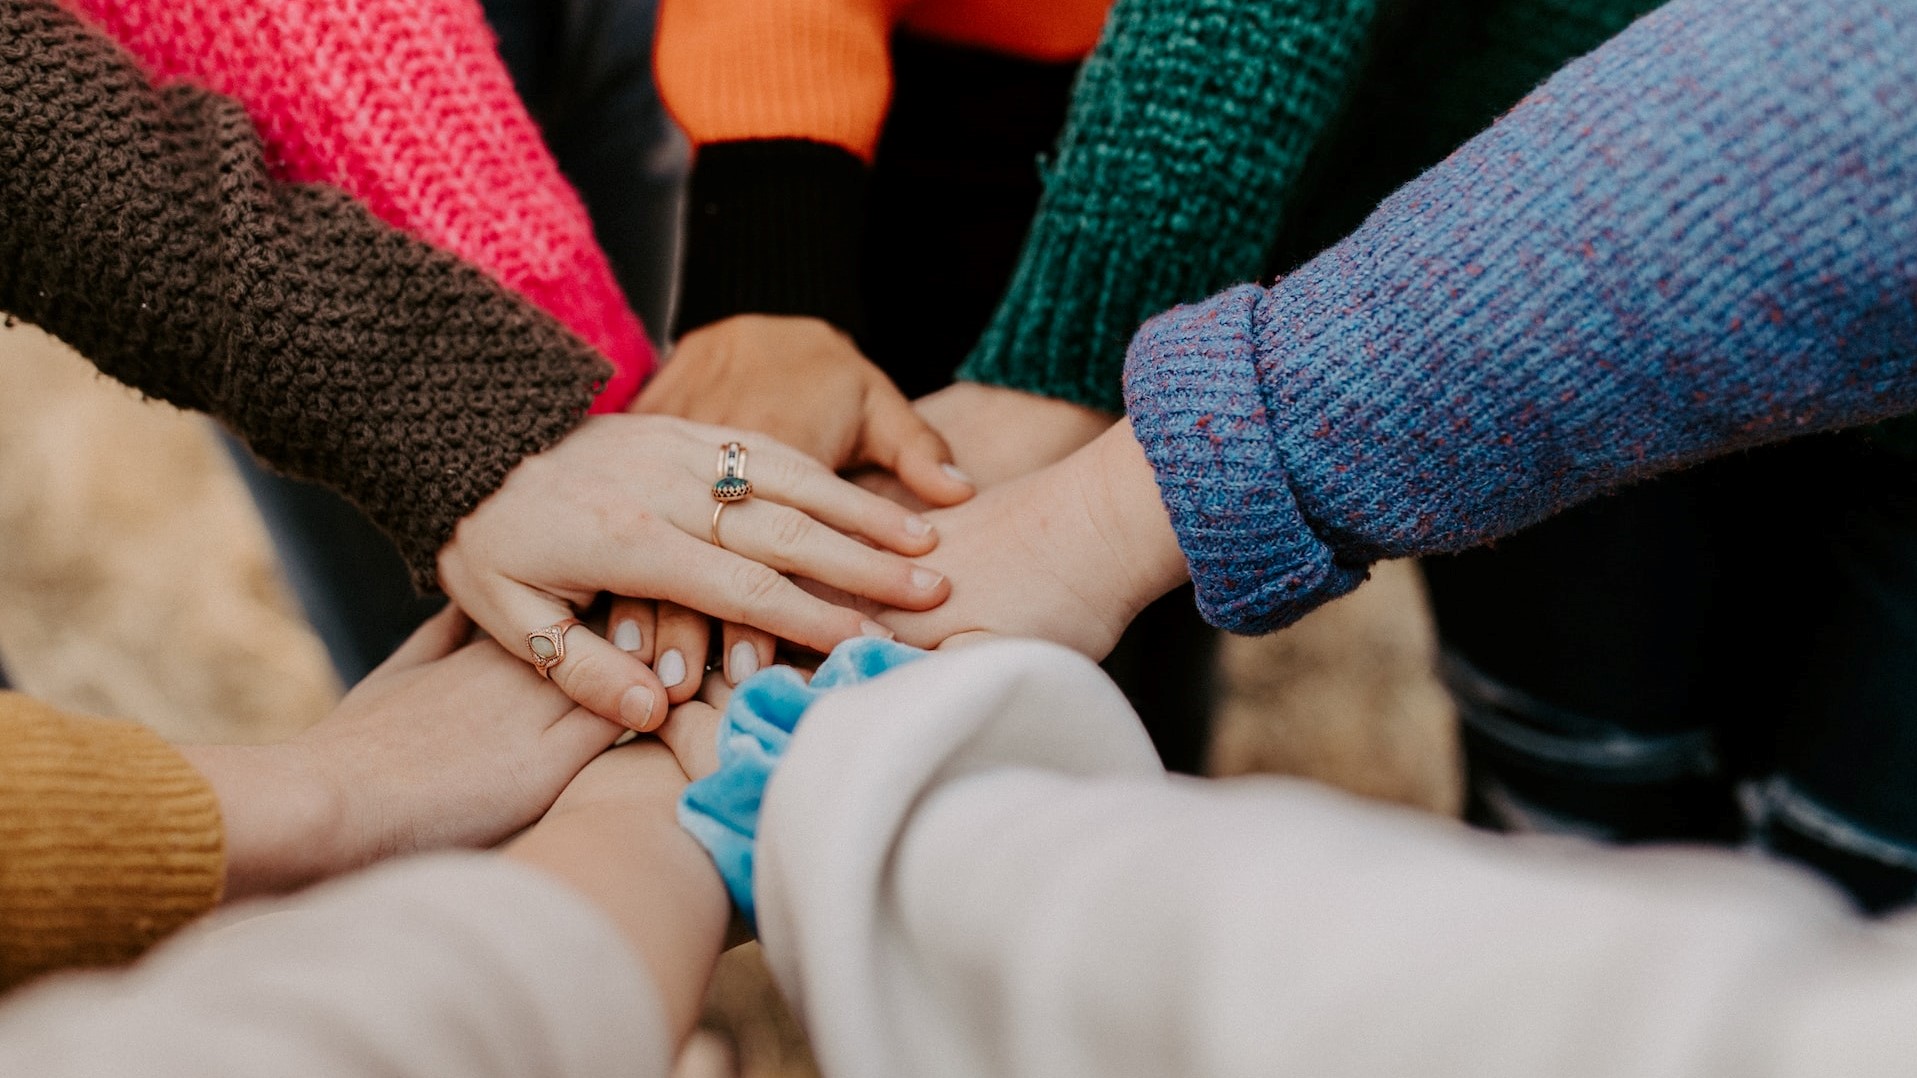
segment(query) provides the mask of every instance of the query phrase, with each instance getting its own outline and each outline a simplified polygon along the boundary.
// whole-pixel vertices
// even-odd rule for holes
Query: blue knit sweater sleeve
[[[1268,290],[1246,285],[1157,317],[1135,336],[1127,364],[1127,396],[1135,430],[1152,462],[1209,619],[1235,631],[1270,631],[1356,586],[1377,558],[1461,549],[1518,529],[1611,487],[1741,447],[1917,410],[1917,4],[1864,0],[1676,0],[1548,82],[1489,130],[1384,202],[1358,231]]]

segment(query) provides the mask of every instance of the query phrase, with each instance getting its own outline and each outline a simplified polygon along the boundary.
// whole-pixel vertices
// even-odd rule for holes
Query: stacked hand
[[[554,448],[521,462],[497,491],[462,521],[437,558],[441,582],[448,595],[503,646],[524,659],[531,659],[528,635],[571,617],[601,593],[662,599],[823,651],[852,636],[886,632],[855,610],[818,599],[795,586],[787,575],[803,576],[892,608],[921,610],[940,603],[948,591],[944,578],[901,557],[927,553],[938,540],[925,518],[838,478],[826,466],[761,434],[658,416],[619,415],[590,418]],[[646,661],[653,653],[624,651],[581,625],[563,631],[564,655],[549,674],[573,701],[636,730],[650,729],[664,718],[668,693]],[[713,543],[715,461],[722,445],[735,441],[748,445],[753,496],[725,509],[719,546]],[[688,668],[699,669],[705,650],[683,655]]]

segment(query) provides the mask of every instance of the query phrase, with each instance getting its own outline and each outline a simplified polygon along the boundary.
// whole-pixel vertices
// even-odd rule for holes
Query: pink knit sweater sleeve
[[[66,0],[136,55],[157,82],[192,80],[243,102],[259,128],[275,175],[292,182],[323,182],[349,191],[384,221],[470,261],[544,309],[606,355],[617,371],[593,410],[616,411],[628,402],[654,364],[654,353],[592,233],[584,205],[562,175],[512,85],[476,0]]]

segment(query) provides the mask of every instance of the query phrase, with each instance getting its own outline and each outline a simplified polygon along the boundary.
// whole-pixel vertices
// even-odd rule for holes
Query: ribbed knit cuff
[[[1327,4],[1291,0],[1121,0],[1112,7],[1103,38],[1081,74],[1036,218],[1026,238],[1012,282],[959,376],[1113,410],[1121,406],[1125,343],[1148,317],[1259,275],[1295,192],[1295,183],[1326,126],[1342,106],[1372,21],[1372,0]]]
[[[1283,628],[1317,606],[1355,589],[1366,578],[1368,566],[1343,564],[1305,518],[1291,490],[1276,433],[1282,424],[1316,423],[1312,416],[1284,416],[1265,398],[1257,373],[1255,311],[1266,291],[1256,286],[1239,286],[1199,304],[1176,308],[1147,323],[1133,339],[1126,365],[1126,392],[1133,429],[1152,466],[1191,571],[1201,612],[1213,625],[1238,633],[1261,633]]]
[[[867,166],[843,147],[800,139],[772,139],[717,143],[699,147],[691,174],[685,251],[675,337],[734,315],[750,313],[816,316],[856,338],[864,329],[864,314],[858,279],[858,255],[864,227]]]
[[[0,693],[0,736],[7,746],[0,756],[0,990],[41,973],[64,968],[124,963],[216,904],[224,883],[224,841],[217,799],[203,776],[151,730],[136,724],[68,716],[23,697]]]

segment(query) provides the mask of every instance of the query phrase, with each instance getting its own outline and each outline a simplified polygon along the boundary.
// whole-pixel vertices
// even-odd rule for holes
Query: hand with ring
[[[440,581],[447,594],[502,645],[521,654],[577,703],[635,730],[650,730],[664,719],[668,693],[652,668],[654,632],[635,642],[616,616],[610,642],[573,619],[598,593],[662,600],[676,618],[690,610],[750,629],[727,630],[769,650],[772,636],[823,651],[850,637],[887,633],[861,613],[810,595],[786,577],[801,576],[896,609],[926,610],[945,600],[950,588],[941,575],[907,560],[933,550],[938,539],[926,519],[839,478],[817,461],[767,438],[670,417],[629,415],[591,417],[555,447],[522,461],[495,492],[462,521],[437,557]],[[697,687],[704,650],[681,657],[680,679]]]

